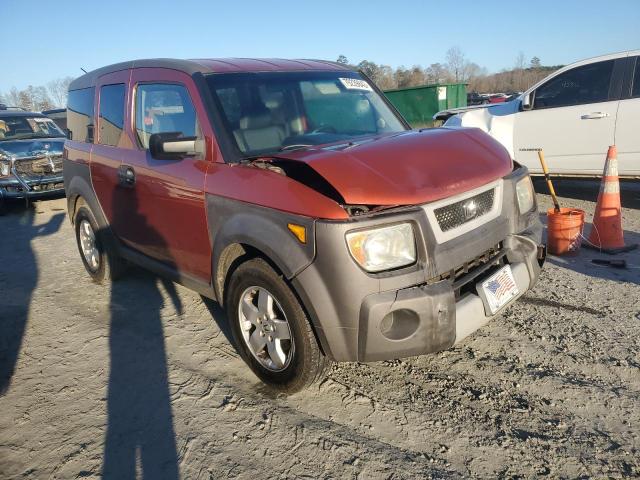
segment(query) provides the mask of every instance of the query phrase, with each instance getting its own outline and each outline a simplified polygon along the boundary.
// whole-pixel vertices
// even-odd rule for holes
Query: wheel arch
[[[212,242],[212,282],[217,298],[224,303],[224,283],[230,267],[240,257],[254,255],[263,257],[289,281],[311,263],[315,257],[315,219],[226,198],[214,195],[207,195],[207,217],[210,237]],[[306,233],[305,242],[301,242],[288,228],[289,223],[304,226]]]
[[[224,295],[225,295],[228,282],[234,271],[242,264],[254,258],[260,258],[267,262],[274,270],[278,274],[282,276],[308,318],[313,333],[323,354],[329,355],[330,349],[324,332],[320,326],[316,313],[311,304],[305,301],[305,297],[301,293],[296,287],[294,282],[290,281],[283,272],[279,265],[263,251],[258,248],[247,243],[234,242],[226,246],[220,254],[216,265],[213,270],[213,285],[217,300],[220,305],[226,308]]]
[[[104,215],[98,199],[94,191],[92,186],[89,166],[70,162],[65,162],[65,190],[67,198],[67,209],[70,220],[73,224],[75,214],[81,200],[83,200],[92,211],[100,228],[108,228],[108,223]]]

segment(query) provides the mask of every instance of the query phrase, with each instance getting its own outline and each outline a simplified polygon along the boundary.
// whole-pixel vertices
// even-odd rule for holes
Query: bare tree
[[[481,67],[477,64],[473,62],[465,62],[463,70],[463,77],[465,81],[469,81],[472,79],[483,76],[486,76],[487,74],[486,68]]]
[[[527,83],[526,76],[525,72],[526,62],[524,53],[521,51],[516,58],[514,66],[511,77],[511,84],[509,90],[514,91],[521,91],[527,88]]]
[[[50,96],[55,106],[62,108],[66,107],[68,90],[69,85],[74,78],[69,76],[67,77],[60,78],[50,81],[47,85],[47,89]]]
[[[398,86],[394,76],[394,71],[390,66],[384,65],[379,65],[379,69],[378,74],[376,81],[376,85],[382,90],[388,90],[398,88]]]
[[[39,111],[51,109],[53,105],[45,87],[41,86],[35,87],[30,85],[25,89],[18,92],[18,103],[14,106],[18,106],[33,111]]]
[[[367,60],[363,60],[356,66],[361,70],[382,90],[396,88],[393,71],[390,66],[383,65],[379,65],[373,62]]]
[[[19,106],[20,99],[19,92],[16,87],[12,87],[4,96],[6,101],[6,105],[11,106]]]
[[[453,46],[447,50],[446,55],[447,66],[452,75],[455,82],[465,81],[464,74],[464,67],[466,62],[464,54],[461,49],[457,46]]]
[[[426,83],[426,77],[424,72],[422,68],[418,66],[414,66],[410,69],[406,69],[406,68],[402,66],[397,69],[393,75],[396,81],[398,88],[402,88],[423,85]]]
[[[408,68],[401,66],[396,69],[367,60],[362,61],[357,65],[382,90],[411,87],[419,85],[452,82],[468,82],[468,91],[473,91],[486,93],[523,91],[543,78],[561,66],[546,67],[539,64],[539,58],[535,57],[531,60],[531,68],[525,60],[524,53],[520,52],[515,61],[515,68],[492,74],[488,74],[486,69],[473,62],[468,61],[459,47],[455,46],[449,49],[446,54],[447,64],[434,63],[425,68],[418,65]]]
[[[358,69],[365,73],[369,78],[375,82],[381,68],[375,63],[367,60],[363,60],[357,65]]]
[[[446,66],[440,63],[432,64],[424,70],[426,82],[430,84],[441,83],[447,82],[451,80],[451,74],[448,70]]]

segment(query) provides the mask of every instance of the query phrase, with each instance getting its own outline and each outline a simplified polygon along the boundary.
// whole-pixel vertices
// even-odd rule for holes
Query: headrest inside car
[[[283,102],[283,94],[280,92],[268,92],[260,96],[263,100],[265,105],[268,109],[273,110],[280,108]]]
[[[257,129],[264,128],[268,127],[272,125],[272,121],[271,116],[269,112],[261,112],[259,113],[253,114],[245,116],[240,119],[239,124],[240,128],[244,130],[251,129]]]

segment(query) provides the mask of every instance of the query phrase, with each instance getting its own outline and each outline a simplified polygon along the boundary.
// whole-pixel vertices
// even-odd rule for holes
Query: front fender
[[[217,272],[221,256],[226,247],[235,244],[240,244],[257,249],[269,258],[280,270],[287,279],[291,279],[307,267],[315,257],[315,219],[214,195],[206,195],[207,213],[210,237],[212,244],[213,272]],[[301,243],[286,226],[291,223],[306,227],[306,243]]]

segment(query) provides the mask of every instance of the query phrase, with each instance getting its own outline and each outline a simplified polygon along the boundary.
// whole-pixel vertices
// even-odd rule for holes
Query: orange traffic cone
[[[617,162],[617,150],[615,145],[609,147],[599,193],[591,232],[588,241],[594,247],[606,253],[617,253],[633,249],[638,245],[625,246],[623,235],[619,182]]]

